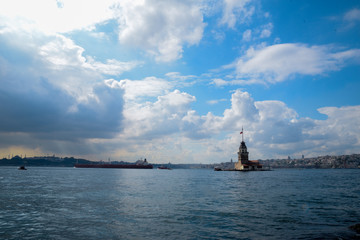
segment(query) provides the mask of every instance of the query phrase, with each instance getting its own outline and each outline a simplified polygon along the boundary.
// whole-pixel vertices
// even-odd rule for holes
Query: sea
[[[25,171],[20,171],[15,167],[0,167],[0,239],[161,239],[359,239],[360,235],[348,228],[360,222],[360,169],[277,169],[273,171],[253,172],[215,171],[208,169],[176,169],[172,170],[146,169],[87,169],[44,167],[30,167]]]

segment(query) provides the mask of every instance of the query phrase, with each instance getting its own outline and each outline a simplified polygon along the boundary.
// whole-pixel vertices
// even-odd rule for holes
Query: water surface
[[[190,170],[102,169],[46,168],[29,167],[28,171],[20,171],[13,167],[0,167],[0,238],[7,239],[335,239],[339,238],[352,239],[356,234],[347,228],[360,222],[360,170],[350,169],[279,170],[264,172],[217,172],[210,170]]]

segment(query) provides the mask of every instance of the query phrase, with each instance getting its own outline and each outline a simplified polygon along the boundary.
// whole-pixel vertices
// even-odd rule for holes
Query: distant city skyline
[[[0,2],[0,157],[11,155],[28,156],[42,155],[71,156],[93,160],[135,161],[142,157],[153,163],[218,163],[236,159],[243,128],[250,159],[295,158],[360,153],[360,6],[360,1],[276,1],[246,0],[200,1],[108,0],[87,2],[75,0],[41,0],[35,1],[14,0]]]

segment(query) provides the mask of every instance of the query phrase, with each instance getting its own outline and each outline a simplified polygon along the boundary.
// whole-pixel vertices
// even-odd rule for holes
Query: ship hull
[[[117,168],[134,169],[153,169],[153,166],[151,165],[144,165],[126,164],[75,164],[74,167],[77,168]]]

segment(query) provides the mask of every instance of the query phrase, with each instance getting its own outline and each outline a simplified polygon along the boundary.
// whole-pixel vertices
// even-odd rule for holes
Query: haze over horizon
[[[13,154],[72,156],[94,160],[135,161],[142,157],[153,163],[216,163],[237,159],[237,152],[241,138],[240,132],[243,126],[250,159],[262,159],[327,155],[338,155],[360,153],[360,1],[271,1],[252,0],[194,1],[122,0],[83,1],[75,0],[0,1],[0,158]]]

